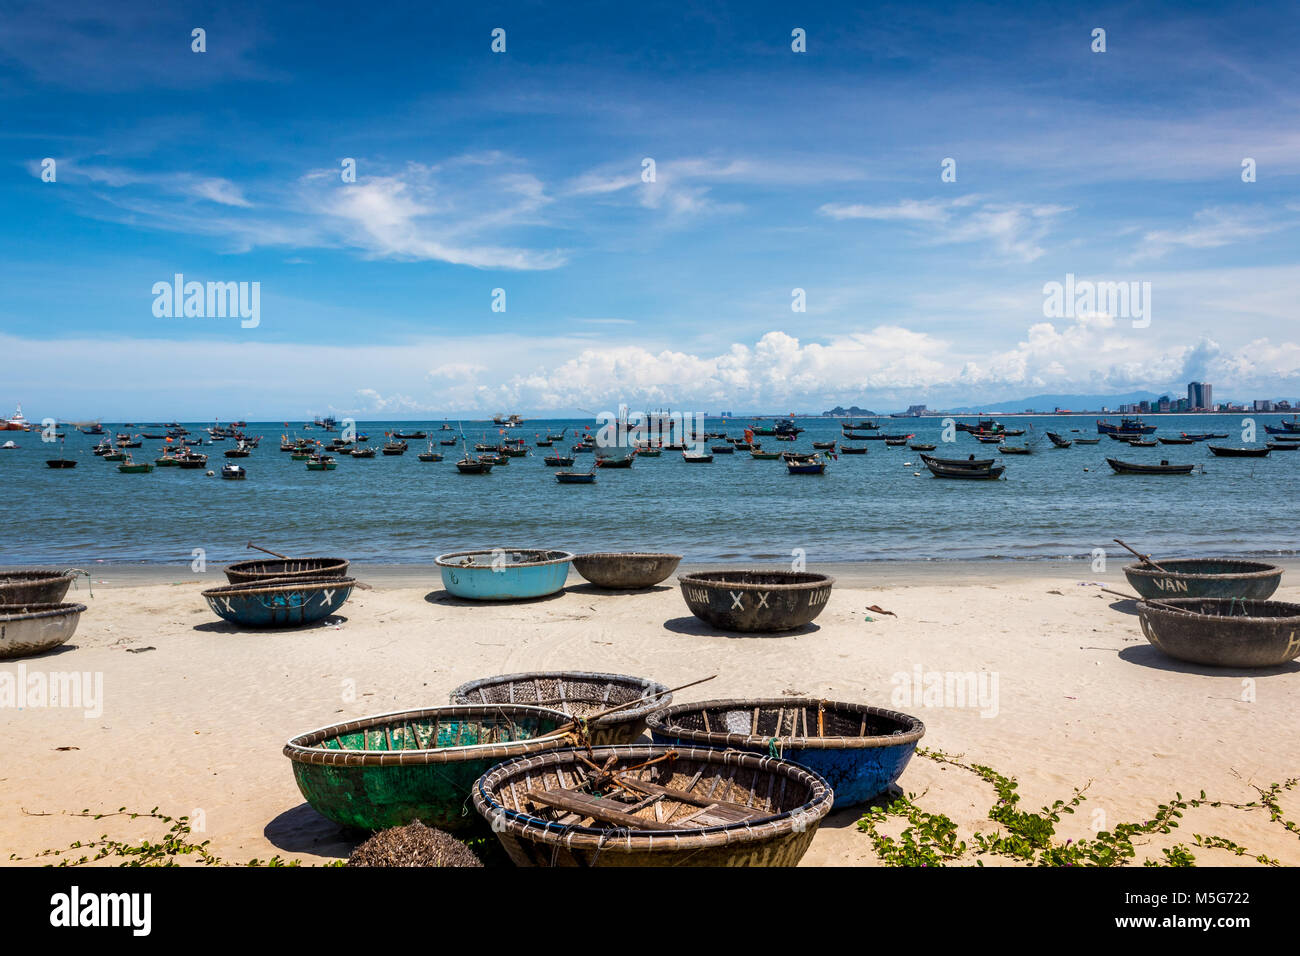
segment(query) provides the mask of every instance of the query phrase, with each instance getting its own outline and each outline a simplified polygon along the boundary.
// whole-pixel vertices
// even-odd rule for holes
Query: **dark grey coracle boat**
[[[62,602],[68,591],[73,578],[78,574],[87,574],[87,572],[74,569],[57,570],[53,569],[22,569],[9,571],[0,571],[0,605],[55,604]]]
[[[471,792],[475,809],[491,826],[512,861],[519,866],[793,866],[803,857],[822,819],[831,809],[833,793],[823,777],[790,761],[749,753],[708,749],[636,746],[552,751],[499,764],[480,777]]]
[[[1162,560],[1158,566],[1140,562],[1125,566],[1124,572],[1129,583],[1143,598],[1163,600],[1172,597],[1201,598],[1230,598],[1264,600],[1270,597],[1279,585],[1283,571],[1281,567],[1268,563],[1228,558]]]
[[[1267,457],[1271,449],[1266,445],[1258,447],[1239,447],[1207,445],[1211,452],[1217,457],[1247,457],[1258,458]]]
[[[1216,598],[1171,598],[1156,604],[1145,602],[1138,603],[1138,611],[1144,635],[1152,645],[1171,657],[1199,664],[1228,667],[1272,667],[1291,661],[1300,653],[1300,605],[1282,602]]]
[[[235,563],[224,569],[230,584],[254,583],[274,579],[290,579],[341,578],[346,577],[350,562],[345,559],[329,557],[309,557],[266,560],[253,560]]]
[[[589,742],[596,746],[626,745],[634,743],[643,735],[649,717],[671,704],[673,696],[666,686],[645,678],[605,673],[574,671],[541,671],[490,677],[465,683],[454,689],[449,697],[452,704],[527,704],[559,711],[573,718],[582,718],[647,697],[643,702],[589,721],[587,727]]]
[[[766,632],[790,630],[808,624],[825,609],[835,578],[825,574],[782,570],[718,570],[681,574],[678,578],[684,599],[694,615],[714,627],[723,630],[750,632]]]
[[[580,575],[596,587],[613,590],[631,590],[648,588],[660,583],[671,575],[681,561],[682,555],[663,553],[617,552],[578,554],[573,561],[573,565]]]

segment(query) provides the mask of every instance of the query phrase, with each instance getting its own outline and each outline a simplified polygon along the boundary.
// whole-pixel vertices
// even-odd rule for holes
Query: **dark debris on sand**
[[[469,847],[445,832],[425,826],[418,820],[407,825],[378,832],[354,849],[345,866],[360,867],[483,867],[482,863]]]

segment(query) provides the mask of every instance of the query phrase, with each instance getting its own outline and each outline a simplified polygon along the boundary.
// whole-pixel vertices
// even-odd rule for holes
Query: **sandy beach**
[[[561,595],[523,604],[473,605],[449,598],[433,567],[354,568],[373,590],[359,591],[330,623],[291,632],[241,632],[217,619],[198,592],[225,579],[172,568],[95,566],[90,597],[84,581],[68,596],[89,606],[72,641],[54,654],[0,663],[0,673],[83,672],[102,676],[102,700],[91,707],[0,708],[7,751],[0,774],[0,849],[29,863],[52,862],[36,854],[106,833],[125,842],[162,835],[165,825],[117,816],[95,821],[70,813],[136,810],[197,817],[214,853],[231,864],[275,856],[317,865],[346,857],[354,842],[304,804],[280,748],[291,735],[353,717],[444,703],[451,688],[475,677],[537,669],[580,669],[641,675],[673,686],[716,673],[716,680],[684,692],[679,701],[724,697],[813,696],[891,706],[922,718],[928,728],[922,746],[1018,779],[1023,809],[1035,811],[1086,786],[1086,801],[1057,826],[1060,840],[1092,837],[1094,829],[1144,821],[1177,793],[1242,804],[1300,772],[1293,717],[1300,705],[1300,663],[1254,672],[1201,668],[1167,659],[1144,640],[1131,604],[1100,593],[1095,583],[1126,590],[1119,561],[1098,576],[1086,563],[990,563],[817,567],[837,576],[836,590],[814,626],[789,635],[739,636],[713,631],[689,614],[674,580],[649,592],[613,594],[593,590],[574,573]],[[1227,838],[1250,852],[1192,847],[1200,865],[1254,864],[1254,854],[1300,865],[1300,841],[1262,810],[1202,807],[1188,811],[1173,833],[1139,838],[1136,865],[1200,834]],[[917,755],[900,781],[922,809],[951,816],[964,839],[1000,830],[986,815],[996,796],[991,786],[966,770]],[[855,827],[858,811],[827,817],[802,865],[880,865],[870,838]],[[898,699],[929,674],[985,673],[982,701]],[[1300,601],[1300,577],[1291,566],[1275,599]],[[1286,791],[1279,800],[1287,819],[1300,819],[1300,791]]]

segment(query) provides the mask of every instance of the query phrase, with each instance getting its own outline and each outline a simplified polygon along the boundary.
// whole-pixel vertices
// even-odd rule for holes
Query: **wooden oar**
[[[1145,563],[1150,565],[1160,571],[1164,572],[1166,570],[1153,560],[1148,555],[1140,553],[1121,540],[1116,538],[1114,541],[1139,558]]]
[[[245,548],[251,549],[255,549],[272,555],[283,560],[290,560],[287,556],[269,550],[256,545],[249,541]]]
[[[1154,599],[1144,598],[1132,595],[1106,588],[1100,588],[1103,592],[1141,603],[1145,603],[1173,611],[1184,613],[1194,613],[1187,609],[1173,605]]]
[[[634,706],[654,698],[677,692],[706,682],[715,679],[717,675],[711,676],[659,692],[654,692],[587,716],[582,719],[589,722]],[[570,732],[572,728],[577,727],[578,721],[572,721],[542,736],[546,737],[557,736]]]

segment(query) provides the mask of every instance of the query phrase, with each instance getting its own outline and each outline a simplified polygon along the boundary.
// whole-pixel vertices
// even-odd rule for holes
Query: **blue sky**
[[[23,402],[30,417],[285,417],[325,411],[374,417],[596,411],[619,405],[813,412],[842,402],[884,409],[1003,400],[1042,392],[1109,393],[1183,388],[1189,377],[1213,381],[1218,397],[1300,397],[1300,358],[1295,313],[1300,273],[1300,127],[1293,65],[1300,20],[1293,3],[1240,10],[1227,5],[953,5],[645,4],[275,4],[1,4],[0,16],[0,260],[0,403]],[[198,282],[260,282],[260,322],[252,329],[228,318],[155,316],[151,288],[178,273]],[[1151,324],[1137,329],[1126,315],[1043,316],[1043,285],[1070,274],[1082,280],[1151,282]],[[191,52],[193,28],[206,29],[206,53]],[[806,30],[807,53],[791,51],[793,28]],[[341,160],[356,159],[356,182],[341,181]],[[941,182],[941,161],[956,160],[956,182]],[[489,49],[496,27],[506,30],[506,53]],[[1257,161],[1257,181],[1241,181],[1245,157]],[[792,289],[805,290],[806,312],[791,311]],[[56,182],[41,181],[44,158],[56,160]],[[492,289],[505,289],[506,311],[492,312]],[[1096,27],[1106,30],[1106,52],[1091,51]],[[642,181],[644,158],[655,159],[655,182]]]

